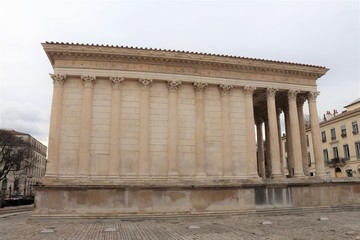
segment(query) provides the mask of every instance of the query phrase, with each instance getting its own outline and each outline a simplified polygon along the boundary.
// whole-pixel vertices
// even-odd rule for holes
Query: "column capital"
[[[296,100],[297,96],[297,94],[301,91],[297,90],[288,90],[288,99],[291,100]]]
[[[146,87],[150,87],[153,81],[152,79],[139,79],[139,81],[142,85],[142,86]]]
[[[119,89],[121,84],[124,80],[124,78],[122,77],[111,77],[109,78],[112,83],[112,88],[115,89]]]
[[[177,81],[173,80],[171,81],[167,81],[167,86],[169,91],[176,92],[181,84],[181,81]]]
[[[307,95],[307,97],[308,101],[312,101],[315,102],[317,97],[319,96],[320,92],[316,91],[318,92],[309,92]]]
[[[62,86],[67,76],[66,74],[50,74],[50,76],[53,80],[54,87],[61,86]]]
[[[201,91],[201,93],[205,92],[205,89],[207,85],[208,87],[208,83],[202,82],[194,82],[194,86],[195,90],[196,93],[200,93]]]
[[[279,91],[279,89],[277,88],[267,88],[266,91],[268,97],[275,97],[277,91]]]
[[[84,84],[84,88],[93,88],[95,83],[96,77],[97,76],[85,75],[81,75],[81,79],[82,79]]]
[[[221,94],[225,94],[226,95],[230,94],[230,91],[233,87],[233,85],[228,85],[220,84],[219,86],[220,92]]]
[[[255,121],[256,125],[261,125],[265,122],[263,118],[257,118]]]
[[[256,87],[248,86],[244,86],[243,90],[244,90],[245,95],[250,96],[252,96],[254,92],[256,89]]]
[[[299,106],[303,106],[304,102],[305,104],[306,98],[303,96],[301,96],[297,98],[297,105]]]

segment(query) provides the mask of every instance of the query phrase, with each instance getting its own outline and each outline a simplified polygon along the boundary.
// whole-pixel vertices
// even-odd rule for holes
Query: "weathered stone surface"
[[[81,216],[145,214],[175,214],[254,211],[263,208],[303,207],[300,195],[303,189],[285,186],[271,187],[262,184],[259,175],[256,140],[254,128],[256,118],[268,119],[267,137],[271,169],[267,176],[276,179],[286,178],[280,158],[277,108],[290,105],[289,115],[292,128],[299,129],[299,120],[295,105],[297,97],[304,97],[317,92],[316,80],[327,72],[326,68],[299,64],[202,54],[103,46],[86,46],[74,44],[43,43],[44,48],[54,69],[54,74],[61,76],[61,85],[55,77],[50,128],[48,165],[43,187],[38,187],[35,213],[39,215],[74,215]],[[297,154],[302,154],[293,147],[292,155],[295,160],[295,177],[303,177],[302,160]],[[308,205],[322,206],[328,204],[320,196],[310,193],[312,199],[307,201]],[[299,132],[293,130],[291,144],[299,144]],[[354,200],[345,197],[339,200],[350,205]],[[317,116],[315,106],[312,102],[312,115]],[[317,163],[323,164],[322,159],[316,159]]]

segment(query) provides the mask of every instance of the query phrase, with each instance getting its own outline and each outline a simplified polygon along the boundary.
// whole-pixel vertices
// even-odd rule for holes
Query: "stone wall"
[[[42,208],[35,208],[33,217],[51,216],[56,217],[129,217],[149,215],[153,216],[205,214],[244,213],[286,210],[298,210],[312,208],[333,208],[355,206],[359,207],[360,201],[360,183],[348,182],[338,183],[286,184],[282,183],[269,185],[265,184],[254,184],[239,186],[222,185],[215,186],[147,186],[113,186],[101,187],[97,186],[65,187],[37,187],[36,205]]]

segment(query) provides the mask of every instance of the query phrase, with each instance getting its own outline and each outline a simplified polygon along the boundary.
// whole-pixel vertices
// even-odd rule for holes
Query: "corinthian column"
[[[319,94],[319,92],[310,92],[308,95],[308,101],[310,117],[311,131],[312,135],[312,139],[314,150],[315,159],[316,175],[320,176],[324,176],[325,174],[325,169],[322,154],[320,135],[320,130],[318,116],[317,108],[316,103],[316,99]]]
[[[302,159],[303,170],[305,175],[308,176],[309,176],[307,156],[306,134],[305,124],[304,120],[303,105],[306,100],[304,97],[301,97],[297,98],[297,104],[298,118],[300,134],[301,147]]]
[[[78,177],[87,177],[90,175],[89,162],[90,155],[91,133],[92,109],[92,101],[93,89],[96,77],[87,75],[82,75],[81,78],[83,81],[82,109],[81,125],[80,130],[79,156]]]
[[[276,105],[275,100],[275,96],[278,89],[272,88],[268,88],[267,91],[267,102],[268,120],[269,130],[268,128],[269,134],[269,138],[270,150],[270,157],[272,173],[272,178],[281,177],[280,160],[280,156],[279,139],[277,121]]]
[[[265,178],[265,168],[264,149],[263,134],[262,129],[263,123],[263,119],[258,119],[256,123],[257,135],[257,156],[258,162],[259,176],[263,178]]]
[[[205,89],[208,84],[206,83],[196,82],[194,83],[195,93],[195,103],[196,121],[195,126],[196,154],[195,152],[196,158],[196,175],[199,176],[205,176],[205,142],[206,138],[205,131],[205,120],[204,95]]]
[[[298,111],[297,112],[296,98],[299,91],[295,90],[290,90],[289,89],[288,94],[289,113],[290,119],[291,137],[292,151],[292,158],[294,161],[294,176],[296,177],[300,177],[304,176],[302,161],[301,140],[299,124]]]
[[[178,170],[177,147],[177,130],[178,132],[177,123],[177,90],[181,83],[180,81],[167,81],[169,93],[168,98],[169,96],[168,108],[168,114],[169,118],[168,123],[168,175],[171,176],[178,176]]]
[[[150,117],[149,108],[150,110],[149,93],[149,87],[153,81],[150,79],[138,79],[141,84],[140,97],[140,111],[139,134],[139,148],[138,171],[138,176],[148,176],[150,171],[149,156],[149,149],[150,139],[149,141],[150,130],[149,123]]]
[[[287,147],[285,151],[287,151],[287,165],[289,176],[293,177],[294,175],[294,165],[293,154],[293,150],[292,146],[293,146],[291,137],[290,118],[288,103],[284,109],[285,124],[286,134],[286,145]]]
[[[231,129],[230,114],[229,105],[230,103],[229,98],[230,90],[234,87],[230,85],[221,85],[223,84],[219,85],[219,86],[221,97],[221,113],[222,135],[222,145],[223,143],[222,152],[222,171],[223,175],[228,176],[232,176],[233,174],[232,152],[231,139]]]
[[[258,177],[257,167],[256,150],[256,144],[254,127],[255,125],[254,119],[253,100],[253,96],[254,90],[257,88],[253,87],[247,86],[245,88],[244,86],[245,100],[245,105],[246,127],[247,149],[248,164],[247,169],[248,167],[247,172],[249,177]]]
[[[284,173],[284,168],[283,153],[282,146],[281,129],[281,125],[280,114],[282,113],[282,109],[278,108],[277,111],[277,119],[278,133],[279,143],[280,159],[280,167],[281,173],[284,177],[285,174]]]
[[[124,79],[119,77],[109,77],[112,84],[112,91],[111,110],[110,143],[110,156],[108,168],[108,176],[112,176],[115,177],[119,176],[120,172],[120,166],[121,166],[120,162],[119,149],[120,135],[121,101],[121,91],[120,86]]]
[[[53,86],[54,84],[51,112],[51,117],[49,137],[49,141],[48,160],[46,172],[46,177],[57,177],[59,173],[59,155],[60,135],[62,111],[62,102],[63,88],[63,84],[66,78],[66,74],[49,74],[53,80]]]

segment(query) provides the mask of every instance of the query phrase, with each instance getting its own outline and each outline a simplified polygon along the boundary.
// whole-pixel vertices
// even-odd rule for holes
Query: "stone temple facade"
[[[308,101],[311,122],[312,140],[315,147],[321,144],[316,101],[317,93],[316,80],[327,72],[327,68],[308,65],[211,54],[125,47],[46,42],[42,44],[55,72],[51,75],[54,85],[49,142],[49,161],[43,184],[37,188],[35,216],[111,216],[159,214],[189,214],[256,210],[260,206],[274,206],[268,196],[279,206],[296,207],[297,190],[293,190],[286,179],[296,182],[308,177],[304,175],[303,162],[306,158],[305,129],[303,118],[303,102]],[[282,160],[280,121],[279,115],[284,112],[290,169],[285,169]],[[314,147],[316,176],[324,176],[325,172],[321,149]],[[279,183],[281,187],[269,188],[264,185],[268,181]]]

